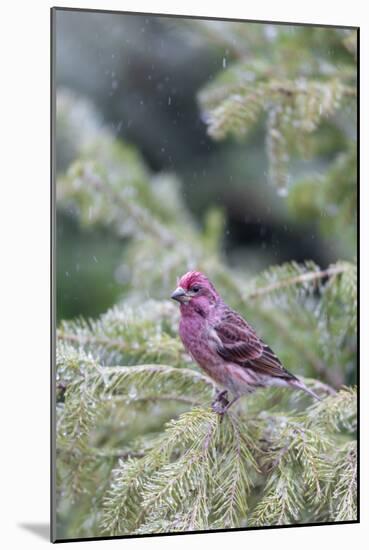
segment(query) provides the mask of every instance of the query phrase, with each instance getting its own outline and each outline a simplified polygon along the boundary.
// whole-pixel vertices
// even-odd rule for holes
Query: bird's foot
[[[226,412],[229,406],[229,401],[227,398],[227,390],[222,390],[224,391],[219,392],[214,400],[211,405],[213,412],[222,415]]]
[[[212,411],[222,416],[224,415],[228,408],[228,404],[226,405],[225,405],[220,402],[213,402],[212,405]]]

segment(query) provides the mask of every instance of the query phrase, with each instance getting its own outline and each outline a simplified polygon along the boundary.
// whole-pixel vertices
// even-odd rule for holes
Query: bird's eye
[[[194,285],[196,286],[194,286],[191,288],[192,292],[196,293],[200,290],[200,286]]]

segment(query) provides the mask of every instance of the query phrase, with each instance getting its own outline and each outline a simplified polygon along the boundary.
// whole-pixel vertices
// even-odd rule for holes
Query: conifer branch
[[[109,349],[111,348],[116,349],[120,351],[127,351],[127,346],[120,340],[116,340],[103,337],[93,336],[95,335],[69,333],[62,329],[57,329],[57,339],[63,340],[81,345],[91,344],[105,347]]]
[[[264,287],[258,288],[247,295],[247,298],[256,298],[262,295],[293,285],[303,284],[304,283],[335,276],[340,274],[348,270],[348,267],[343,265],[336,265],[324,270],[318,271],[306,272],[296,276],[280,280],[274,283]]]
[[[125,240],[124,268],[128,270],[125,299],[97,319],[62,321],[57,331],[56,402],[58,517],[71,536],[127,535],[357,519],[357,399],[354,381],[356,362],[357,274],[354,262],[338,262],[324,270],[312,262],[291,262],[271,267],[250,281],[246,275],[226,266],[220,250],[225,218],[219,211],[210,213],[201,231],[185,207],[177,179],[168,174],[152,177],[134,150],[103,127],[92,106],[64,90],[58,99],[57,126],[73,149],[70,167],[57,179],[58,207],[71,209],[81,223],[91,226],[102,225]],[[199,101],[209,133],[214,139],[241,138],[267,117],[266,139],[272,178],[283,194],[289,186],[286,202],[291,212],[303,221],[306,212],[320,220],[319,228],[328,235],[337,234],[355,244],[356,186],[356,147],[347,128],[339,129],[343,150],[319,176],[310,176],[290,186],[289,159],[306,151],[307,137],[319,152],[321,140],[327,141],[321,125],[337,132],[344,109],[355,101],[355,66],[347,61],[341,72],[319,53],[319,64],[312,60],[311,49],[294,42],[298,33],[283,37],[299,55],[273,62],[280,31],[268,38],[256,33],[235,42],[233,36],[241,36],[239,26],[232,27],[232,36],[223,34],[219,24],[220,35],[207,37],[225,46],[236,60],[226,59],[218,76],[199,93]],[[211,275],[224,299],[250,321],[281,358],[284,365],[299,376],[323,398],[314,404],[304,393],[270,387],[243,398],[221,419],[209,408],[216,388],[211,380],[195,368],[178,338],[178,311],[168,299],[178,276],[189,269],[199,269]],[[330,37],[355,55],[356,35],[332,30]],[[263,54],[244,58],[255,49]],[[315,52],[321,47],[310,37]]]
[[[157,219],[151,216],[150,213],[141,206],[125,198],[123,194],[116,191],[112,185],[102,181],[95,172],[84,169],[80,175],[85,181],[87,185],[91,186],[95,191],[106,195],[109,201],[119,207],[123,213],[127,213],[129,217],[137,223],[147,235],[151,235],[166,246],[171,246],[175,244],[175,239],[168,230],[168,229],[159,223]]]

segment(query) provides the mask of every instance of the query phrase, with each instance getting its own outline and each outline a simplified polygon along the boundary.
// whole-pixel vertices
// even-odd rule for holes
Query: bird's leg
[[[215,400],[213,402],[225,400],[227,400],[226,398],[228,391],[229,390],[218,390],[216,393]]]
[[[223,391],[218,394],[216,399],[213,401],[212,406],[212,410],[217,413],[223,416],[234,403],[238,400],[240,396],[235,397],[233,400],[229,401],[224,397],[227,393],[227,391]]]
[[[239,396],[236,397],[231,401],[227,404],[226,409],[227,410],[241,397]]]
[[[219,414],[224,414],[224,413],[227,409],[229,405],[229,402],[227,398],[227,390],[223,390],[218,392],[214,400],[211,405],[213,411]]]

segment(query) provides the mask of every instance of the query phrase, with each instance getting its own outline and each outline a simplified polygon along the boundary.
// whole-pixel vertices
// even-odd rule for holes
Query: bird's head
[[[185,274],[179,279],[177,287],[170,297],[177,301],[182,305],[197,308],[195,309],[206,310],[219,299],[219,295],[214,287],[207,277],[202,272],[192,271]]]

